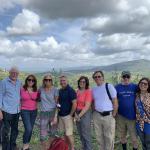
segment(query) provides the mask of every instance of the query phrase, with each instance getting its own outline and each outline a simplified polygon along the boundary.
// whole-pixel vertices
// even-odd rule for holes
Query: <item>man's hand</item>
[[[0,111],[0,120],[4,119],[3,118],[3,115],[1,109]]]
[[[112,104],[113,102],[113,111],[112,114],[114,118],[117,114],[118,110],[118,101],[116,97],[115,100],[114,98]]]

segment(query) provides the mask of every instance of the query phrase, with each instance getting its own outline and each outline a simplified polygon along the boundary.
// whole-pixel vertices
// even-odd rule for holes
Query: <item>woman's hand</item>
[[[58,118],[56,117],[55,116],[51,122],[51,126],[56,125],[58,122]]]
[[[75,119],[76,121],[80,121],[80,119],[79,114],[78,116],[76,112],[75,114]]]

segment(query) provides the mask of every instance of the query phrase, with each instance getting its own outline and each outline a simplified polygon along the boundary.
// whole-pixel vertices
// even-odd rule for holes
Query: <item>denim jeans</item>
[[[78,132],[79,132],[80,137],[82,144],[82,149],[85,150],[92,150],[91,137],[91,111],[86,112],[81,118],[80,121],[76,122]]]
[[[2,142],[2,120],[0,120],[0,145]]]
[[[137,133],[140,138],[141,142],[142,142],[142,146],[143,150],[150,150],[150,134],[146,134],[139,129],[137,129]]]
[[[30,142],[32,134],[33,129],[37,114],[37,110],[21,110],[21,115],[24,126],[25,131],[24,129],[23,140],[23,144],[26,144]]]
[[[16,141],[18,134],[18,125],[19,117],[19,113],[15,114],[10,114],[6,112],[3,112],[3,123],[2,138],[2,150],[15,150],[16,146]]]

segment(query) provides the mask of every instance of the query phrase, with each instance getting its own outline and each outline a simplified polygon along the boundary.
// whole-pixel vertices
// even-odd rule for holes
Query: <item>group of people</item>
[[[123,71],[121,75],[121,82],[115,86],[105,82],[103,71],[95,71],[92,77],[96,84],[96,86],[90,89],[88,76],[81,76],[77,82],[77,90],[75,90],[69,85],[67,76],[61,75],[59,79],[61,88],[59,89],[53,85],[53,77],[49,74],[45,75],[43,78],[42,84],[40,88],[37,87],[37,78],[32,74],[27,76],[23,86],[18,77],[19,71],[16,67],[12,67],[9,72],[9,76],[0,82],[0,120],[2,120],[2,150],[17,150],[16,140],[18,135],[18,126],[19,116],[21,116],[24,127],[23,142],[22,150],[29,150],[31,137],[37,114],[39,108],[40,118],[40,132],[41,150],[47,150],[49,145],[55,137],[59,129],[64,132],[64,138],[69,147],[70,150],[75,150],[73,131],[74,121],[76,124],[83,150],[92,150],[93,148],[91,140],[91,120],[93,120],[98,146],[100,150],[113,150],[114,148],[115,133],[116,125],[123,150],[127,150],[127,130],[132,140],[133,150],[138,150],[138,139],[137,135],[139,136],[142,144],[143,150],[150,150],[150,82],[148,78],[142,78],[138,84],[131,83],[131,73],[128,71]]]

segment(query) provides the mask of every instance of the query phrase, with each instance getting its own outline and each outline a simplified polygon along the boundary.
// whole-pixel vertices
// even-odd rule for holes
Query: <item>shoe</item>
[[[17,146],[13,149],[15,150],[19,150],[19,148]]]
[[[28,149],[24,149],[25,150],[30,150],[30,148],[26,148]],[[22,149],[20,150],[23,150],[23,147]]]

